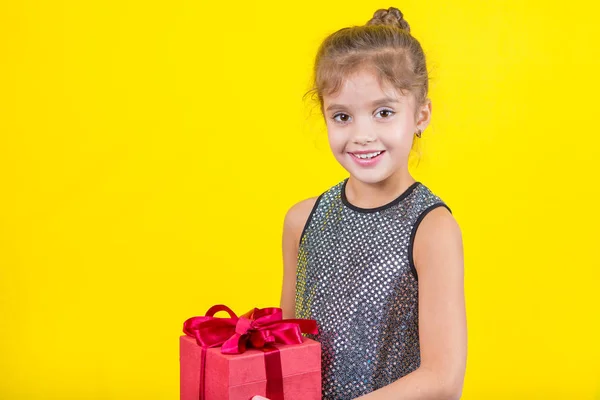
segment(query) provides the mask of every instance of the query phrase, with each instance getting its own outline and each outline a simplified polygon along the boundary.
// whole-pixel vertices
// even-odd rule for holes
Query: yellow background
[[[329,153],[324,126],[314,105],[301,99],[309,84],[313,58],[321,39],[343,26],[365,23],[377,8],[399,6],[426,51],[432,80],[433,122],[424,134],[421,161],[412,173],[450,204],[464,234],[469,355],[463,399],[600,399],[599,259],[598,106],[600,55],[596,26],[599,9],[593,2],[503,1],[407,1],[396,3],[353,1],[256,2],[154,1],[28,1],[0,2],[0,399],[175,399],[178,395],[178,339],[184,319],[204,313],[210,305],[224,302],[240,314],[252,307],[278,306],[282,273],[280,247],[283,216],[292,203],[318,194],[347,176]]]

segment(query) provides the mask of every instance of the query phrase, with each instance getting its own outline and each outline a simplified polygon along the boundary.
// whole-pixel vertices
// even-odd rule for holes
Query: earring
[[[422,132],[419,128],[416,133],[415,133],[418,138],[421,138],[421,134]]]

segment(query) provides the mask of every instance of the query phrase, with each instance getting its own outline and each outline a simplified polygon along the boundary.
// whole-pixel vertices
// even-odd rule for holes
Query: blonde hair
[[[369,21],[364,26],[354,26],[341,29],[326,37],[318,49],[314,65],[314,77],[313,86],[305,95],[316,96],[323,114],[323,94],[330,95],[338,91],[346,78],[361,68],[372,68],[376,73],[380,82],[385,81],[404,94],[408,92],[412,93],[416,101],[415,118],[419,106],[425,103],[428,93],[428,76],[425,55],[420,44],[410,33],[410,27],[398,8],[391,7],[386,10],[382,9],[377,10]]]

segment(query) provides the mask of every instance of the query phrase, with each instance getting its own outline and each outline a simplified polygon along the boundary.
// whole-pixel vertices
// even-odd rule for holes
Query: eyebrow
[[[374,107],[385,104],[394,103],[398,103],[400,102],[396,99],[388,97],[386,97],[374,101],[370,104],[373,108]],[[341,109],[345,108],[345,106],[340,104],[335,104],[335,103],[329,105],[326,110],[327,111],[334,109]]]

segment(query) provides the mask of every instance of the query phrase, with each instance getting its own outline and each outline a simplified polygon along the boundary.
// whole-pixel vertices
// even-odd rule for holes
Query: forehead
[[[377,100],[384,98],[394,99],[400,102],[408,100],[407,96],[392,86],[384,80],[380,80],[377,74],[370,69],[361,69],[344,78],[339,89],[334,93],[327,93],[323,95],[323,101],[325,106],[331,103],[353,105],[357,106],[369,104]]]

